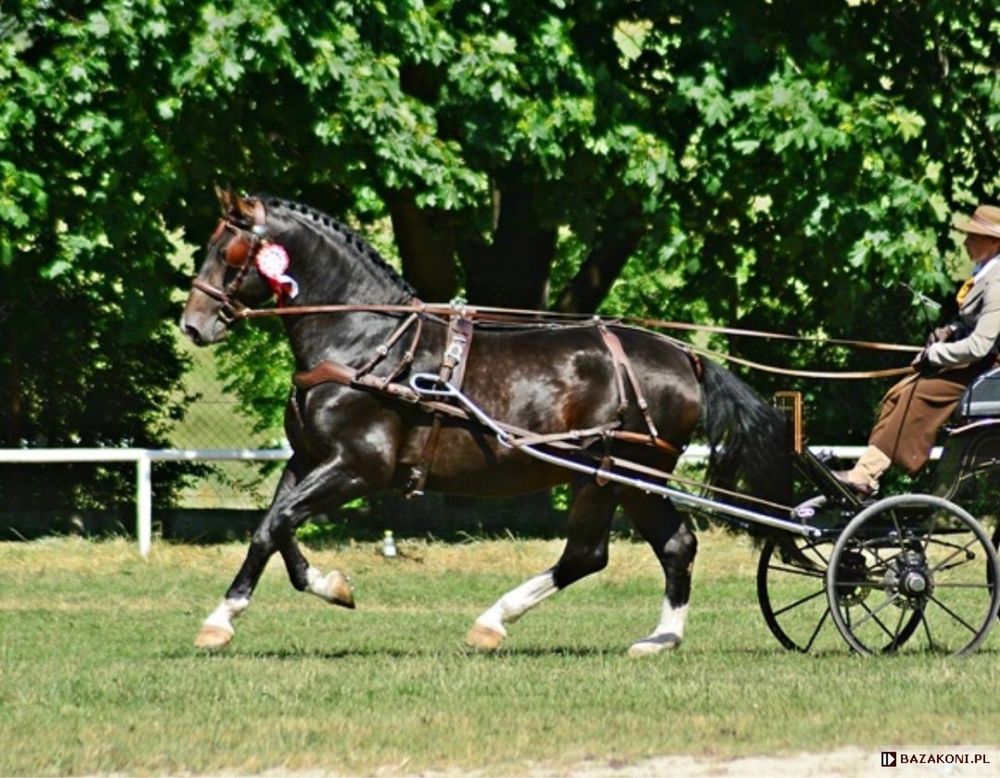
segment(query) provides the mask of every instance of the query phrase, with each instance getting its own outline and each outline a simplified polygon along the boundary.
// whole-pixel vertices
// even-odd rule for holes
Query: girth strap
[[[449,319],[445,349],[438,377],[439,383],[447,383],[461,391],[474,329],[473,321],[461,312]],[[420,460],[413,471],[407,494],[408,498],[422,496],[433,462],[434,455],[442,426],[442,417],[440,412],[434,412],[428,437],[422,450]]]

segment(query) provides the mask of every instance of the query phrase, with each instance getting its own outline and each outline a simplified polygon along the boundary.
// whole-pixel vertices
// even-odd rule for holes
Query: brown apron
[[[995,364],[997,358],[992,354],[978,362],[932,375],[913,374],[896,383],[883,398],[880,413],[869,437],[869,443],[882,451],[896,464],[912,475],[918,472],[928,460],[939,430],[952,414],[967,386],[976,378]]]

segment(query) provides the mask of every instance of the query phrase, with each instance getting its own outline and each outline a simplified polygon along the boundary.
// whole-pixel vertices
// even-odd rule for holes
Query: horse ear
[[[224,216],[230,216],[239,213],[238,204],[239,198],[231,188],[227,187],[224,189],[216,185],[214,187],[217,198]]]
[[[254,220],[255,214],[255,207],[256,201],[250,198],[241,197],[230,188],[221,189],[217,184],[214,188],[225,218],[243,218],[250,221]]]

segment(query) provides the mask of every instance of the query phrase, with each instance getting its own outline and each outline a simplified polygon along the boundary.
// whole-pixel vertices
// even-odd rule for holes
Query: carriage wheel
[[[765,621],[772,634],[785,649],[804,653],[841,646],[832,618],[826,592],[826,575],[835,542],[832,538],[811,539],[797,536],[790,536],[780,544],[768,539],[762,550],[757,569],[757,587],[758,601]],[[919,623],[919,614],[913,614],[898,636],[887,639],[881,650],[886,651],[893,650],[911,635]]]
[[[832,540],[815,540],[799,537],[790,537],[783,546],[769,539],[763,547],[757,568],[757,595],[762,614],[770,631],[784,648],[805,653],[812,649],[824,625],[829,622],[829,609],[825,596],[825,574],[833,544]]]
[[[839,535],[827,571],[827,598],[833,621],[848,644],[860,653],[871,654],[883,650],[897,650],[907,638],[908,625],[915,624],[909,646],[924,650],[957,655],[972,652],[986,637],[995,620],[1000,602],[1000,589],[994,585],[1000,572],[996,550],[980,524],[963,509],[941,498],[925,495],[905,495],[882,500],[860,512]]]

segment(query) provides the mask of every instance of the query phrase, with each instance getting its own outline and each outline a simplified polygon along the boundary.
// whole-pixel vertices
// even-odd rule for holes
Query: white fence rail
[[[145,558],[151,549],[152,537],[152,489],[151,470],[153,462],[176,461],[281,461],[290,458],[291,449],[183,449],[101,448],[48,448],[44,449],[0,449],[0,464],[37,463],[134,462],[136,467],[136,530],[139,553]],[[858,457],[865,447],[859,446],[818,446],[810,446],[811,451],[827,453],[839,458],[850,459]],[[691,445],[681,459],[696,460],[707,457],[708,447],[701,445]],[[935,449],[931,458],[938,458],[941,449]]]
[[[135,462],[136,467],[136,531],[140,555],[146,557],[150,551],[152,540],[152,489],[151,468],[153,462],[174,461],[279,461],[288,459],[292,452],[288,449],[194,449],[90,448],[48,448],[44,449],[0,449],[0,464],[31,463]]]

